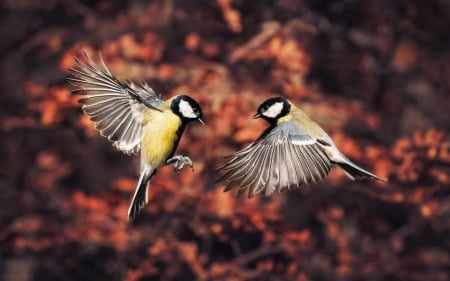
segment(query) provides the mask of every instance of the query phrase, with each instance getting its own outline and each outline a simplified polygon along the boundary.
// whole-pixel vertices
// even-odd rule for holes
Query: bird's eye
[[[269,105],[264,105],[263,108],[264,111],[267,111],[269,109]]]
[[[196,108],[193,109],[194,114],[198,115],[199,114],[199,110]]]

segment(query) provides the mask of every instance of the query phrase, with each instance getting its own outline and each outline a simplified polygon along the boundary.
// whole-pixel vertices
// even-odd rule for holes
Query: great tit
[[[84,52],[87,64],[75,57],[78,68],[69,69],[70,74],[67,81],[76,87],[71,93],[84,96],[80,101],[83,111],[92,120],[102,136],[107,137],[117,149],[129,155],[141,153],[141,162],[140,175],[136,189],[128,211],[128,220],[134,219],[148,201],[148,184],[159,168],[165,165],[174,164],[174,168],[177,172],[187,165],[193,169],[193,163],[189,157],[181,155],[173,155],[178,145],[180,139],[187,124],[192,121],[197,121],[203,124],[201,107],[194,99],[186,95],[179,95],[164,101],[144,82],[137,84],[127,80],[124,84],[111,74],[100,55],[101,66],[96,63]]]
[[[245,148],[229,156],[229,161],[218,170],[223,174],[218,181],[226,184],[225,192],[237,188],[237,197],[247,192],[249,198],[256,194],[261,193],[267,196],[276,191],[281,191],[285,188],[289,189],[322,180],[330,171],[332,167],[336,165],[342,169],[351,180],[369,178],[385,181],[385,180],[363,169],[355,164],[340,152],[332,140],[325,131],[302,111],[285,98],[277,97],[266,100],[261,104],[253,118],[264,118],[270,125],[257,140]]]

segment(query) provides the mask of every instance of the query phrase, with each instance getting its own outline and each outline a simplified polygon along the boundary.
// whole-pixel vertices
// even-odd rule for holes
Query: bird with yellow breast
[[[339,166],[348,177],[354,180],[369,178],[385,181],[386,180],[373,174],[356,165],[343,154],[338,149],[327,133],[301,110],[285,98],[277,97],[266,100],[260,105],[254,118],[264,118],[270,125],[257,140],[245,148],[231,155],[227,163],[218,170],[223,174],[217,182],[224,182],[226,186],[225,191],[236,189],[239,197],[246,192],[249,198],[258,193],[269,195],[276,191],[297,187],[322,180],[330,171],[333,166]]]
[[[174,164],[174,168],[177,172],[187,165],[193,168],[193,164],[190,158],[186,156],[174,154],[186,125],[192,121],[197,121],[203,124],[201,107],[194,99],[186,95],[179,95],[164,101],[144,82],[137,84],[130,81],[122,82],[112,75],[100,57],[101,66],[97,64],[85,53],[86,64],[76,58],[77,68],[70,69],[70,75],[66,80],[76,87],[71,93],[84,96],[80,100],[84,112],[94,123],[100,134],[108,138],[117,149],[127,154],[136,154],[140,152],[141,160],[140,177],[128,211],[129,220],[134,219],[148,201],[148,184],[159,168],[166,165]]]

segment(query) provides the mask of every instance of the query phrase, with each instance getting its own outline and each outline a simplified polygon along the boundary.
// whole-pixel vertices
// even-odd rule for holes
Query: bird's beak
[[[251,118],[256,119],[261,117],[261,114],[257,113]]]
[[[203,125],[205,125],[204,121],[200,118],[197,118],[197,121]]]

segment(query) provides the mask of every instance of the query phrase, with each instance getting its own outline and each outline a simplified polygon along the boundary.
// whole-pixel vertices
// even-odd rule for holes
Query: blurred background
[[[0,2],[0,75],[0,166],[0,280],[10,281],[53,280],[317,280],[450,280],[450,97],[450,36],[450,2],[443,0],[356,1],[294,0],[266,1],[235,0],[155,1],[20,0]],[[166,98],[186,92],[201,102],[207,126],[189,125],[177,152],[191,156],[195,163],[195,173],[187,169],[177,174],[169,167],[162,168],[151,184],[149,203],[134,223],[127,223],[127,211],[138,177],[139,157],[128,157],[115,150],[82,113],[76,97],[71,96],[64,77],[84,49],[97,60],[99,51],[112,72],[122,79],[145,80]],[[365,168],[390,180],[386,183],[370,181],[352,182],[336,169],[321,183],[271,196],[235,199],[234,193],[223,193],[224,186],[214,184],[223,156],[243,147],[256,138],[267,125],[263,121],[250,119],[258,105],[267,98],[280,95],[289,98],[326,129],[343,153]]]

